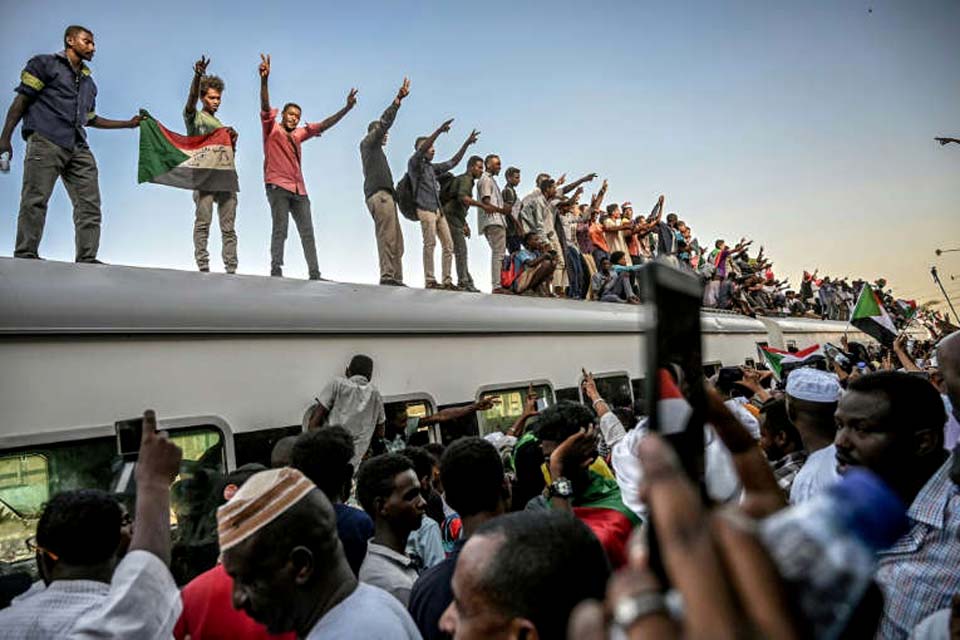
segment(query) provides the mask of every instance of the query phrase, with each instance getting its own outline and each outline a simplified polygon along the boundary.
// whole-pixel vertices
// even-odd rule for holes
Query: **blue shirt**
[[[65,51],[52,54],[41,54],[30,59],[21,74],[20,82],[15,91],[31,100],[23,119],[22,134],[25,140],[35,131],[61,147],[72,150],[76,145],[86,145],[85,126],[97,116],[95,112],[97,89],[89,68],[82,63],[79,71],[73,70]]]
[[[367,551],[367,541],[374,535],[374,528],[371,518],[363,511],[341,503],[333,504],[335,511],[338,536],[344,549],[344,552],[349,564],[355,575],[359,575],[359,570]]]
[[[417,209],[434,212],[441,210],[440,199],[440,187],[436,176],[447,172],[457,164],[452,161],[434,164],[429,161],[421,150],[417,150],[408,161],[408,174],[411,180]]]

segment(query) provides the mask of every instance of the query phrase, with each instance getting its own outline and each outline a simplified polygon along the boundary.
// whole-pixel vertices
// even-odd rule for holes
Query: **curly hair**
[[[346,482],[352,478],[353,470],[351,463],[355,450],[353,438],[347,430],[340,426],[331,426],[320,429],[306,432],[297,437],[291,452],[290,465],[304,473],[334,503],[339,496]]]
[[[200,96],[203,97],[210,88],[222,93],[225,87],[224,81],[220,77],[213,75],[206,75],[201,78],[200,85]]]
[[[415,467],[410,458],[398,453],[387,453],[370,458],[361,464],[357,477],[357,498],[364,510],[373,518],[376,513],[375,499],[380,498],[388,498],[393,491],[395,484],[395,477],[399,474],[409,470],[415,471]]]
[[[39,545],[56,554],[62,562],[82,566],[94,565],[105,561],[115,554],[119,545],[122,513],[119,505],[115,498],[104,491],[92,489],[59,492],[46,504],[37,525],[36,540]]]

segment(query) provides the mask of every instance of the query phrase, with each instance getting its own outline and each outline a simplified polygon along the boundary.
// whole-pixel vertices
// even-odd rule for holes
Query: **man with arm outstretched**
[[[282,277],[283,256],[288,227],[289,217],[293,218],[300,236],[310,280],[320,280],[320,276],[310,204],[302,172],[301,157],[301,145],[308,139],[319,136],[338,122],[353,108],[357,101],[357,91],[354,87],[347,95],[344,107],[321,122],[307,123],[302,127],[298,127],[302,113],[301,106],[292,102],[286,103],[280,113],[281,119],[277,122],[278,111],[270,105],[268,82],[271,66],[270,56],[262,54],[259,69],[261,81],[261,119],[263,130],[264,152],[264,177],[272,218],[271,259],[271,276]]]
[[[97,263],[101,221],[101,202],[96,161],[87,143],[85,127],[104,129],[136,128],[139,124],[139,115],[124,121],[110,120],[97,115],[95,110],[97,89],[87,62],[91,61],[95,52],[94,36],[88,29],[73,24],[64,32],[64,50],[53,54],[36,55],[29,60],[21,74],[16,96],[7,113],[0,139],[0,154],[13,155],[11,139],[14,128],[23,120],[22,135],[27,142],[14,257],[38,259],[49,199],[58,177],[62,179],[73,205],[77,262]]]
[[[364,178],[364,197],[374,222],[379,259],[381,285],[403,286],[402,259],[404,251],[403,237],[397,214],[397,207],[392,174],[383,149],[387,143],[388,131],[395,119],[402,100],[409,95],[410,81],[405,77],[397,95],[378,120],[370,122],[366,136],[359,142]]]
[[[461,161],[468,147],[478,140],[479,133],[474,129],[454,156],[444,163],[433,163],[435,152],[434,144],[440,135],[449,131],[453,118],[443,123],[429,136],[417,138],[415,145],[415,152],[408,162],[408,174],[412,183],[414,198],[423,236],[423,263],[426,288],[457,290],[452,281],[451,270],[453,258],[453,242],[448,224],[441,207],[440,198],[440,188],[437,176],[450,170]],[[442,250],[442,285],[436,282],[434,266],[434,251],[438,237],[440,241]]]

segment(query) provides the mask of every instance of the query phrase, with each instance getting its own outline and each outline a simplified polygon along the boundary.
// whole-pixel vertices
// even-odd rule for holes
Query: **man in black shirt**
[[[397,214],[392,174],[383,149],[387,142],[388,132],[393,123],[402,101],[409,93],[410,80],[405,78],[395,98],[379,119],[370,123],[367,134],[360,143],[360,149],[364,178],[364,195],[369,210],[374,220],[380,268],[380,284],[398,286],[403,285],[402,260],[404,246],[402,234]]]

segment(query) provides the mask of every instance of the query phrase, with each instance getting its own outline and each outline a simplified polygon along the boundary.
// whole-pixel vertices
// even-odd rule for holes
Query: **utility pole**
[[[954,307],[939,277],[938,272],[936,266],[932,266],[930,271],[933,278],[935,282],[939,287],[942,292],[947,303],[954,315],[954,318],[960,320]]]

